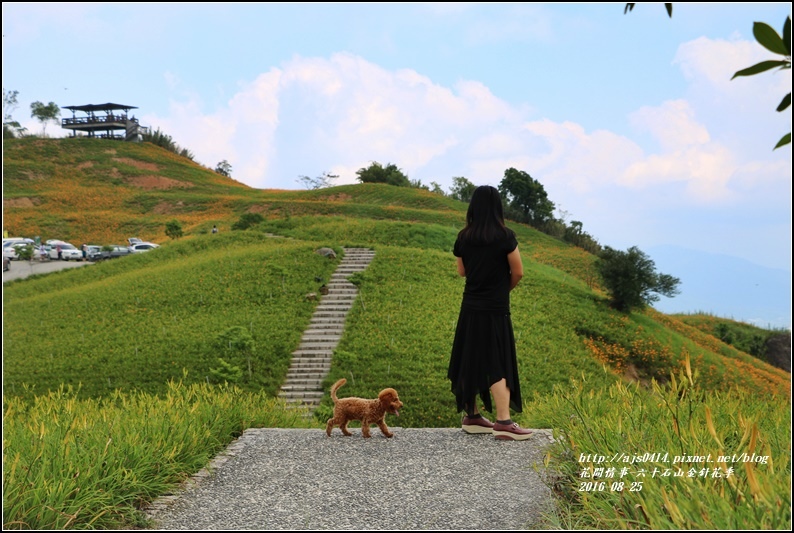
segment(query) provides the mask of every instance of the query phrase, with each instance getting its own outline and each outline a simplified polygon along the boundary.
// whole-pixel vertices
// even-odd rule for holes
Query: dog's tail
[[[335,405],[337,403],[338,399],[336,395],[336,391],[347,382],[345,378],[342,378],[336,382],[331,388],[330,391],[331,397]]]

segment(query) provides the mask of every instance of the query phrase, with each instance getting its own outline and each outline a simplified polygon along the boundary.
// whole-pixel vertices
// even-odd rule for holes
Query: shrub
[[[255,213],[246,213],[241,215],[238,221],[231,225],[231,230],[245,230],[260,223],[264,221],[264,219],[261,214]]]
[[[369,167],[359,169],[356,173],[358,177],[357,179],[362,183],[384,183],[396,186],[411,187],[412,183],[409,179],[394,163],[389,163],[385,168],[379,162],[372,162]]]
[[[175,220],[166,223],[165,232],[168,237],[172,239],[176,239],[183,236],[183,232],[182,227],[179,221]]]
[[[678,293],[677,287],[679,279],[666,274],[658,274],[655,269],[654,262],[644,253],[636,247],[630,247],[626,253],[607,246],[603,249],[596,264],[597,269],[603,278],[604,284],[611,297],[611,306],[617,310],[628,312],[633,309],[641,309],[654,302],[660,298],[656,293],[671,297]]]

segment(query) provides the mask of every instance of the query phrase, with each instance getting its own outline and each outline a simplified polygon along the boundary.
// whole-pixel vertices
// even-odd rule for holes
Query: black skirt
[[[516,412],[522,412],[522,404],[516,356],[515,341],[510,313],[469,310],[462,308],[458,320],[447,377],[451,380],[451,388],[456,398],[458,412],[462,411],[471,412],[476,396],[480,396],[484,409],[493,412],[489,387],[504,378],[510,391],[510,408]]]

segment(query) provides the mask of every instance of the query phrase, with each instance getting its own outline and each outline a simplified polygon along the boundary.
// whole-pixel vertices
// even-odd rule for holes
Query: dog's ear
[[[383,389],[379,394],[378,398],[383,405],[390,405],[393,401],[397,399],[397,394],[395,390],[391,388]]]

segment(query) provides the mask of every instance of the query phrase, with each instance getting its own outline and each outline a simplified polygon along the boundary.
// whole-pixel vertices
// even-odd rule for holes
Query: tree
[[[431,187],[430,191],[433,193],[438,194],[442,196],[446,196],[440,184],[434,181],[431,181]]]
[[[552,219],[555,206],[549,199],[545,190],[541,183],[533,179],[528,173],[512,168],[505,170],[504,176],[498,187],[500,193],[507,203],[509,210],[523,218],[520,222],[526,222],[537,227]]]
[[[606,246],[601,252],[596,262],[596,267],[611,298],[610,305],[617,310],[628,312],[634,309],[641,309],[660,298],[656,293],[669,297],[679,294],[678,287],[680,280],[670,275],[657,273],[654,262],[644,253],[635,246],[630,248],[625,252]]]
[[[222,175],[226,177],[231,177],[232,165],[225,159],[218,163],[215,169],[215,172]]]
[[[422,184],[421,179],[416,179],[418,180],[410,180],[410,187],[419,189],[430,190],[430,187],[426,185]]]
[[[627,3],[624,9],[624,15],[628,12],[632,11],[636,3]],[[665,7],[669,17],[671,18],[672,16],[672,3],[664,3]]]
[[[453,184],[450,188],[450,196],[453,198],[466,203],[469,203],[476,187],[474,184],[464,177],[453,177],[452,182]]]
[[[767,60],[742,70],[736,72],[731,80],[737,77],[755,75],[777,67],[780,70],[791,70],[791,20],[788,16],[784,24],[782,38],[770,25],[760,22],[754,22],[753,33],[758,43],[768,50],[776,54],[781,55],[783,59],[777,60]],[[791,105],[791,91],[782,100],[776,110],[781,113]],[[774,148],[774,150],[791,142],[791,131],[780,139]]]
[[[385,168],[379,162],[372,162],[369,167],[359,169],[356,173],[358,177],[357,179],[362,183],[384,183],[396,186],[410,187],[412,185],[408,177],[395,165],[390,162]]]
[[[183,236],[183,230],[181,225],[178,220],[173,220],[165,224],[165,232],[168,237],[172,239],[177,239]]]
[[[3,87],[3,139],[13,138],[27,130],[19,124],[19,122],[13,120],[12,114],[18,106],[18,91],[15,90],[7,92]]]
[[[43,126],[43,136],[46,136],[46,124],[50,121],[57,121],[57,117],[60,116],[60,108],[54,102],[50,102],[46,105],[39,101],[31,103],[31,117],[35,118],[41,122]]]
[[[313,178],[304,175],[299,177],[298,182],[303,184],[308,190],[315,190],[332,186],[332,180],[339,178],[339,176],[326,171],[320,176]]]

